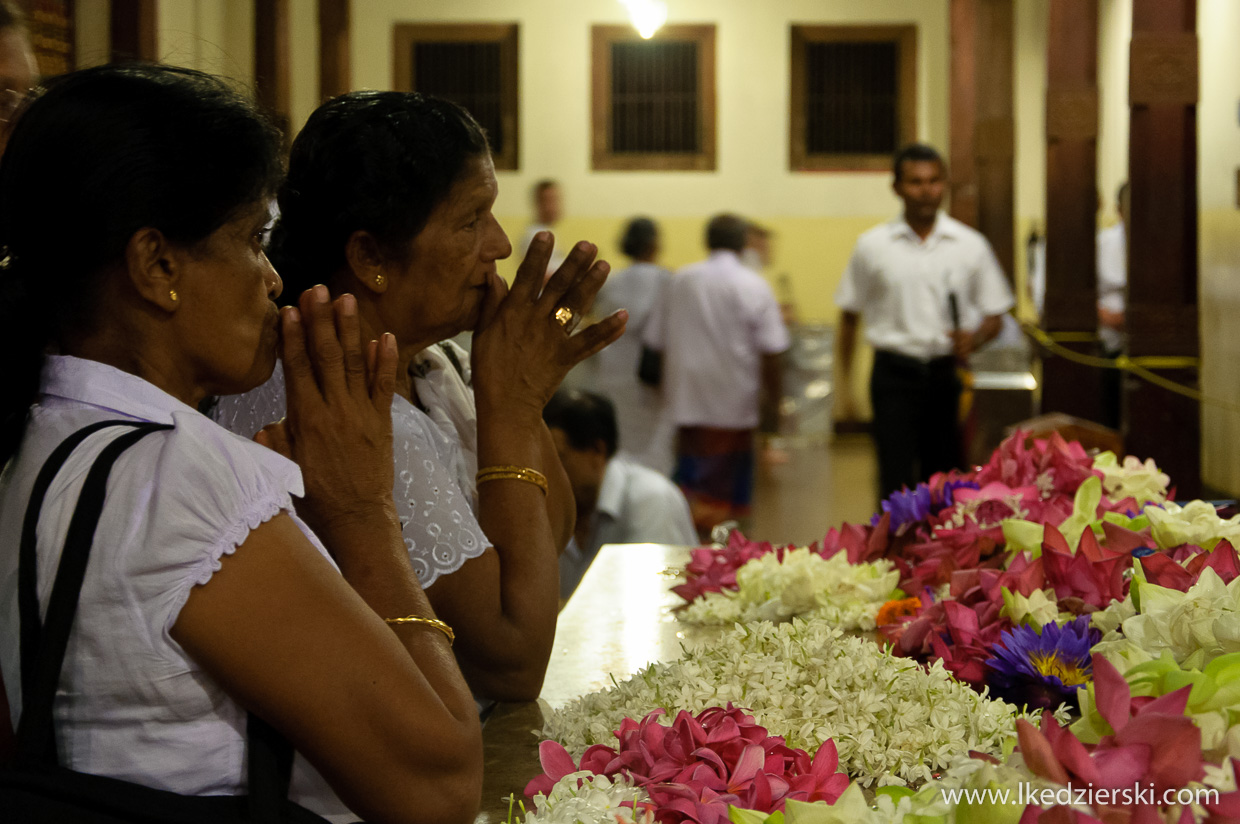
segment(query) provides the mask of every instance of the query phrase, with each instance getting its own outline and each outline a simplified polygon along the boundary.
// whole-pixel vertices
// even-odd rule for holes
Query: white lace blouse
[[[405,399],[397,395],[392,406],[395,471],[394,498],[411,564],[423,588],[429,588],[439,577],[459,570],[467,560],[480,556],[490,544],[477,521],[474,508],[471,461],[458,442],[455,428],[446,422],[440,424]],[[269,382],[243,395],[222,397],[211,415],[224,427],[247,438],[285,415],[286,399],[282,367],[278,366]]]
[[[209,581],[224,554],[232,554],[256,526],[286,510],[318,551],[335,566],[317,539],[292,513],[291,495],[302,495],[302,476],[296,465],[275,453],[236,436],[141,378],[91,360],[50,356],[44,369],[39,402],[32,407],[21,450],[0,475],[0,582],[0,662],[15,722],[22,708],[17,596],[18,547],[25,510],[36,475],[53,449],[70,434],[95,421],[126,419],[175,424],[175,430],[151,434],[125,452],[113,468],[53,709],[60,763],[73,769],[193,795],[237,794],[246,788],[246,712],[186,654],[169,634],[193,586]],[[88,437],[72,454],[48,491],[38,525],[38,594],[45,611],[65,536],[85,475],[103,447],[125,430],[109,427]],[[333,820],[355,820],[315,770],[298,755],[289,796]]]

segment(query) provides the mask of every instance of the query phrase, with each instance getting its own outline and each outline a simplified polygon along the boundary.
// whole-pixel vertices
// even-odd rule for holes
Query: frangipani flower
[[[994,656],[986,662],[993,672],[987,680],[996,695],[1014,703],[1039,708],[1053,708],[1062,703],[1075,703],[1076,688],[1091,680],[1090,647],[1098,640],[1100,633],[1089,628],[1089,618],[1084,616],[1061,626],[1052,620],[1040,628],[1018,627],[1002,633],[1000,643],[993,648]]]

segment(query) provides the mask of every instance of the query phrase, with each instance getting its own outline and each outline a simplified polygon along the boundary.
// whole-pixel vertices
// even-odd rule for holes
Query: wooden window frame
[[[716,167],[716,26],[712,24],[680,24],[664,25],[651,40],[691,40],[697,43],[699,87],[698,94],[699,151],[695,153],[615,153],[611,147],[612,117],[611,83],[612,79],[611,48],[613,43],[643,40],[634,28],[628,25],[598,24],[592,26],[592,169],[597,170],[651,171],[714,171]]]
[[[504,132],[504,148],[501,153],[493,154],[494,169],[504,171],[519,171],[519,23],[399,23],[393,26],[393,88],[398,91],[413,91],[412,49],[415,43],[488,42],[499,43],[501,48],[501,121]]]
[[[807,60],[807,45],[814,43],[872,42],[896,42],[898,55],[898,147],[917,140],[917,26],[912,24],[873,26],[826,26],[794,24],[790,27],[791,49],[790,73],[789,168],[793,171],[868,171],[889,170],[892,159],[891,154],[843,154],[809,153],[807,149]]]

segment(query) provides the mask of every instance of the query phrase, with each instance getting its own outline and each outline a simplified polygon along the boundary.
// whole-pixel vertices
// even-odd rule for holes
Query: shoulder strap
[[[38,476],[23,526],[23,537],[19,566],[28,567],[25,573],[19,572],[19,586],[29,591],[22,603],[33,605],[33,615],[22,612],[22,656],[23,708],[17,731],[17,756],[24,763],[56,763],[52,708],[95,532],[105,499],[107,481],[113,465],[123,452],[151,432],[172,429],[172,425],[119,421],[109,421],[87,427],[73,434],[53,452]],[[35,531],[43,499],[54,477],[72,452],[87,436],[107,425],[126,425],[134,430],[118,437],[103,449],[88,473],[70,523],[46,614],[46,621],[41,625],[38,618]],[[26,643],[30,643],[34,655],[27,655]]]
[[[52,709],[94,536],[106,494],[106,485],[112,466],[124,451],[151,432],[174,428],[170,425],[114,420],[92,424],[70,435],[52,452],[36,478],[23,523],[19,561],[19,595],[21,630],[21,670],[23,689],[23,710],[18,726],[16,751],[18,762],[28,765],[57,763]],[[75,449],[90,435],[108,426],[126,426],[132,428],[104,448],[87,474],[69,527],[46,615],[46,625],[40,620],[37,593],[37,527],[42,505],[54,478]],[[293,759],[292,745],[258,716],[249,714],[247,729],[250,816],[256,821],[280,821],[289,786]]]
[[[18,591],[20,634],[21,679],[23,695],[29,695],[33,690],[34,663],[38,657],[42,628],[37,595],[37,527],[42,505],[52,482],[71,454],[87,437],[104,428],[119,425],[133,426],[133,421],[109,420],[89,425],[71,434],[48,457],[36,478],[24,519],[19,548]]]

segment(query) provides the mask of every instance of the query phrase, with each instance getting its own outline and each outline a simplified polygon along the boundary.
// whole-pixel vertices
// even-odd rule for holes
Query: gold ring
[[[559,306],[553,314],[554,319],[562,328],[567,329],[574,319],[574,314],[573,310],[566,306]]]

